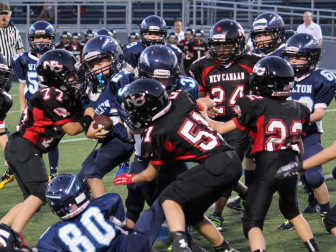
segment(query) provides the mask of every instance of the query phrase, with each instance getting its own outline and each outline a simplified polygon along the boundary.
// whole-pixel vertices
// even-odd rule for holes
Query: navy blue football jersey
[[[140,55],[142,52],[146,47],[140,42],[134,42],[129,44],[123,48],[123,52],[124,60],[127,64],[129,66],[133,69],[135,69],[137,67],[140,56]],[[166,44],[166,46],[172,49],[176,55],[178,60],[179,65],[180,64],[182,60],[182,52],[177,46],[169,44]]]
[[[47,153],[56,146],[64,135],[64,131],[58,128],[60,126],[67,123],[72,122],[72,104],[69,97],[62,91],[54,87],[47,87],[39,90],[30,98],[23,114],[23,124],[20,125],[20,130],[13,134],[21,135],[24,138],[30,141],[43,153]]]
[[[237,116],[233,120],[237,127],[241,129],[249,132],[254,141],[251,154],[263,151],[274,151],[290,149],[300,153],[299,144],[300,137],[308,131],[310,114],[309,110],[305,105],[295,101],[283,101],[255,95],[247,95],[237,100],[234,109]]]
[[[336,87],[336,79],[333,73],[327,70],[323,69],[317,69],[307,76],[303,76],[296,81],[290,97],[289,98],[300,102],[304,104],[309,108],[312,114],[316,108],[322,108],[326,109],[332,100],[335,95]],[[317,132],[323,133],[322,121],[318,121],[310,124],[309,131],[310,133]]]
[[[36,69],[36,65],[39,59],[39,58],[35,56],[30,52],[23,52],[13,57],[12,61],[12,65],[13,71],[15,75],[18,79],[20,83],[24,83],[26,84],[24,92],[25,96],[25,97],[28,101],[34,93],[39,89],[38,79]]]
[[[109,193],[96,198],[92,201],[84,212],[70,220],[65,221],[61,221],[51,226],[40,238],[37,245],[37,249],[41,252],[48,251],[97,251],[120,252],[126,252],[127,233],[121,229],[121,225],[124,224],[125,219],[124,208],[119,194]]]
[[[12,98],[7,92],[3,91],[0,95],[0,128],[5,128],[5,123],[4,121],[7,115],[9,110],[12,106],[13,103]]]
[[[190,161],[202,163],[208,157],[222,151],[231,150],[231,148],[222,137],[217,134],[209,125],[205,118],[200,114],[198,105],[193,97],[188,93],[182,90],[179,90],[171,93],[169,98],[172,103],[170,110],[164,115],[154,121],[152,125],[148,127],[143,137],[141,146],[142,156],[149,156],[151,164],[158,165],[162,165],[166,161],[176,160],[185,161]]]

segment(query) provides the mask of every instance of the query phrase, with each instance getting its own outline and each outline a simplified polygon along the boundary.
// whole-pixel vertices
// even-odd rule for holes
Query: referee
[[[21,37],[20,37],[18,29],[14,26],[10,19],[12,13],[8,4],[0,1],[0,52],[4,54],[7,60],[9,66],[11,64],[11,60],[15,55],[24,51],[23,49],[23,45]]]

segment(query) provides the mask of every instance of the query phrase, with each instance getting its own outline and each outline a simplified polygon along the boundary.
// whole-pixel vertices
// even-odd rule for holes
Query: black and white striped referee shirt
[[[11,59],[17,54],[16,51],[20,49],[23,49],[23,45],[21,37],[17,28],[14,26],[9,25],[7,28],[3,29],[0,28],[0,50],[5,56],[9,66],[11,63]]]

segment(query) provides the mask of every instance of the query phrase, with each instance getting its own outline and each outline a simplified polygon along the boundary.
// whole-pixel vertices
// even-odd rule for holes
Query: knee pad
[[[306,179],[309,186],[313,188],[317,188],[322,185],[324,181],[324,177],[322,173],[323,172],[316,172],[312,174],[306,174]]]
[[[263,223],[262,221],[252,220],[245,220],[243,217],[243,231],[244,235],[248,240],[248,233],[251,229],[256,227],[261,229],[262,231],[263,229]]]

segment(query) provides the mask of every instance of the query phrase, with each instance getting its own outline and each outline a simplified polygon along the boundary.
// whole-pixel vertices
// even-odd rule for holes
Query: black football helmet
[[[110,32],[112,33],[112,38],[117,39],[117,32],[115,30],[111,29],[110,28]]]
[[[95,34],[93,30],[91,29],[87,29],[84,34],[85,39],[86,39],[94,37],[94,33]]]
[[[256,63],[250,76],[249,85],[249,89],[253,94],[258,95],[272,97],[289,97],[294,84],[294,73],[292,68],[288,61],[280,57],[276,56],[269,56],[262,59]]]
[[[62,31],[60,35],[60,38],[65,38],[69,40],[67,41],[69,41],[71,37],[71,33],[67,31]]]
[[[55,30],[53,26],[49,23],[45,21],[37,21],[30,26],[28,34],[28,39],[30,47],[30,49],[32,53],[41,55],[48,51],[52,49],[54,49],[55,37]],[[34,42],[35,37],[40,37],[42,36],[46,36],[49,38],[49,42]]]
[[[168,79],[168,83],[166,87],[167,92],[169,93],[173,90],[175,86],[180,73],[180,70],[177,58],[173,50],[168,47],[164,45],[153,45],[146,48],[141,54],[139,59],[138,70],[138,74],[140,78],[161,79]]]
[[[194,35],[194,29],[190,28],[187,28],[185,32],[185,35],[188,34]]]
[[[286,43],[285,48],[283,52],[283,57],[288,60],[292,57],[306,57],[306,63],[302,65],[292,65],[294,72],[296,77],[300,77],[311,72],[316,69],[318,64],[321,57],[321,48],[317,39],[313,36],[309,34],[303,33],[299,33],[292,36]]]
[[[199,29],[197,29],[196,31],[195,29],[194,36],[195,37],[202,37],[203,39],[204,35],[204,31]]]
[[[144,46],[148,46],[156,44],[162,44],[162,46],[165,42],[165,39],[167,35],[167,29],[166,22],[160,17],[156,15],[150,15],[144,19],[140,25],[140,40]],[[150,39],[146,39],[145,35],[146,35],[147,32],[152,32],[156,33],[161,36],[160,37],[160,38],[156,40]]]
[[[241,25],[237,22],[233,20],[222,20],[213,25],[210,31],[208,41],[208,45],[209,53],[211,58],[215,63],[220,65],[224,65],[230,62],[238,57],[243,53],[245,45],[245,34],[244,30]]]
[[[0,224],[0,250],[2,251],[1,247],[7,248],[8,250],[4,250],[5,251],[18,251],[14,249],[21,249],[21,245],[22,245],[20,235],[9,226],[5,224],[1,223]],[[14,250],[10,250],[8,249],[12,249]]]
[[[131,32],[128,36],[128,40],[129,44],[130,42],[134,42],[139,40],[139,34],[136,32]]]
[[[9,66],[8,68],[6,57],[0,52],[0,93],[2,93],[4,91],[8,92],[11,88],[10,74],[11,70]]]
[[[106,35],[104,36],[109,36],[113,38],[113,35],[111,31],[105,28],[100,28],[102,29],[97,30],[95,34],[95,36]]]
[[[167,37],[167,41],[172,44],[176,44],[178,41],[178,35],[174,32],[170,32],[172,33],[169,33]]]
[[[71,40],[75,39],[78,40],[79,43],[81,39],[81,36],[79,32],[73,32],[71,35]]]
[[[47,187],[46,194],[46,199],[48,204],[51,208],[53,212],[59,216],[62,220],[66,220],[71,219],[83,212],[87,208],[90,203],[90,194],[88,188],[82,183],[79,180],[75,175],[69,174],[62,174],[57,176],[51,180]]]
[[[103,35],[99,35],[89,40],[84,47],[83,52],[83,59],[82,64],[84,67],[85,72],[85,76],[91,83],[93,92],[98,92],[102,88],[106,86],[107,82],[110,78],[121,70],[123,65],[123,54],[118,42],[109,36]],[[109,59],[110,63],[109,65],[98,70],[92,71],[92,62],[98,59],[105,58],[105,57]],[[107,70],[109,70],[107,74],[103,74]]]
[[[55,49],[45,53],[39,60],[37,64],[36,69],[39,81],[43,85],[51,87],[55,87],[65,92],[69,93],[73,92],[75,87],[77,87],[77,76],[76,72],[78,69],[78,64],[73,54],[65,50],[61,49]]]
[[[251,38],[255,52],[258,53],[262,53],[267,54],[273,51],[279,47],[283,42],[284,44],[284,39],[285,25],[282,18],[278,14],[271,12],[268,12],[261,14],[255,19],[253,23],[253,27],[251,31]],[[272,37],[271,39],[266,41],[260,42],[257,41],[257,35],[262,33],[264,34],[269,33]]]
[[[156,120],[168,112],[171,107],[171,102],[168,98],[168,94],[166,91],[164,86],[159,82],[155,80],[149,79],[139,79],[131,83],[130,83],[125,92],[123,98],[123,107],[128,117],[125,121],[129,128],[136,131],[147,128]]]
[[[291,37],[296,34],[296,31],[292,30],[285,30],[284,37],[284,43],[286,43],[290,37]]]

